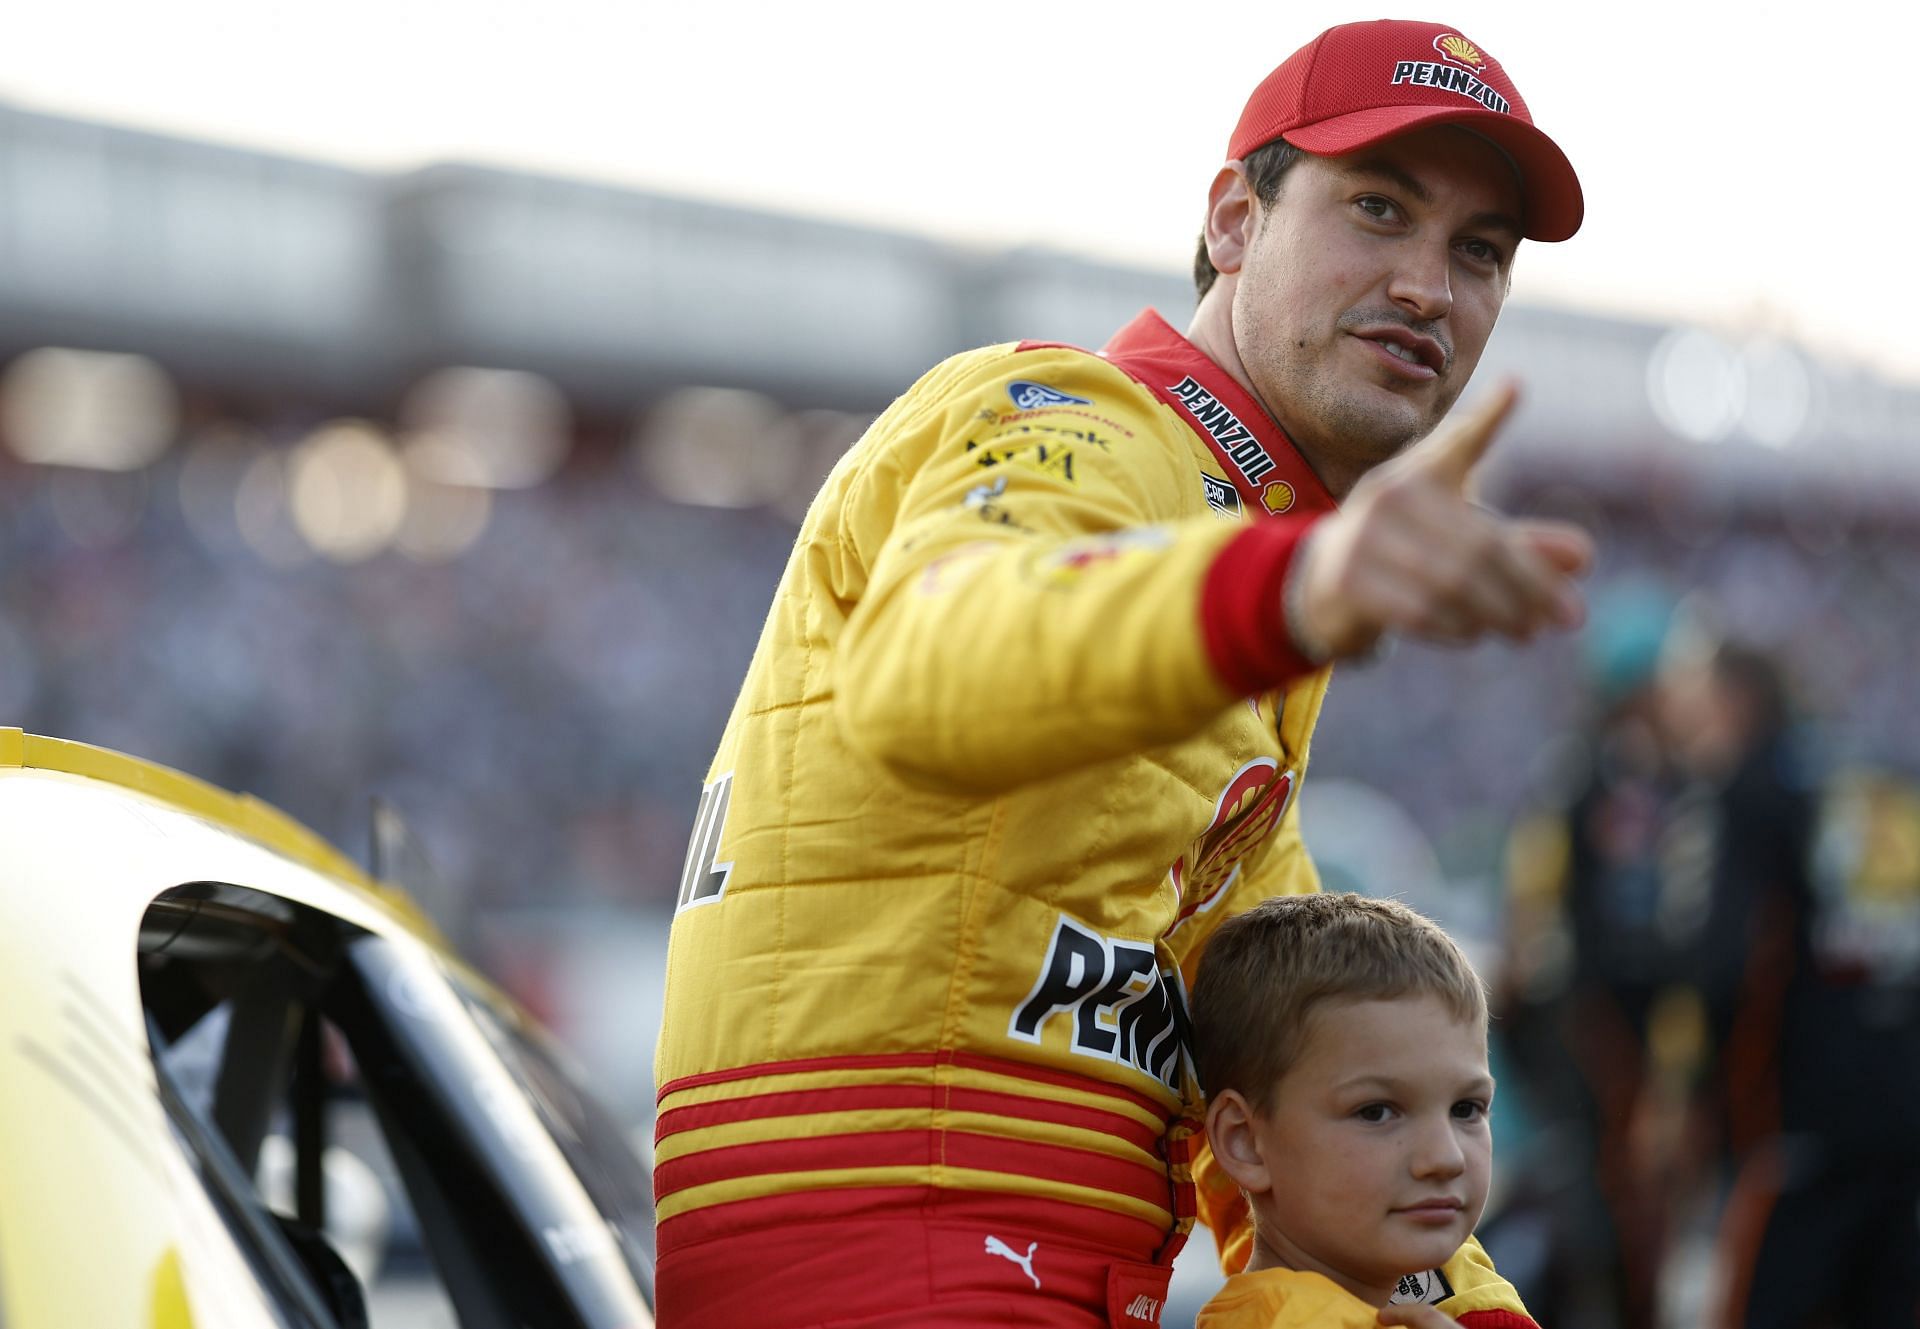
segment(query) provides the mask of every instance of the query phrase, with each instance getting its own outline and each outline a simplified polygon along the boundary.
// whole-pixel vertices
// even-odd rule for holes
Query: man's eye
[[[1376,220],[1389,220],[1397,215],[1397,208],[1391,201],[1381,196],[1367,195],[1355,200],[1355,206]]]
[[[1492,266],[1499,266],[1503,257],[1499,249],[1487,241],[1476,239],[1461,241],[1460,249],[1475,261]]]

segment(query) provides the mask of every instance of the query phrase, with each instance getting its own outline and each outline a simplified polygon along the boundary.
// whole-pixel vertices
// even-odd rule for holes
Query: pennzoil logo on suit
[[[715,862],[730,803],[734,772],[728,771],[704,787],[695,819],[676,903],[676,913],[689,907],[717,902],[722,896],[734,866],[732,862]]]
[[[1070,1049],[1078,1055],[1129,1065],[1177,1093],[1185,1073],[1188,1029],[1184,995],[1177,974],[1162,970],[1153,944],[1106,937],[1063,915],[1059,919],[1035,984],[1009,1020],[1008,1035],[1023,1042],[1040,1044],[1045,1028],[1059,1015],[1071,1019]]]

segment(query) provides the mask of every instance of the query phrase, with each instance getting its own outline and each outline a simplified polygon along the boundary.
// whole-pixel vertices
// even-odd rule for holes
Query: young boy
[[[1313,894],[1270,899],[1222,925],[1204,952],[1192,996],[1196,1067],[1208,1100],[1206,1128],[1216,1161],[1246,1195],[1254,1220],[1254,1244],[1245,1271],[1234,1275],[1201,1312],[1197,1329],[1371,1329],[1376,1323],[1453,1328],[1449,1315],[1476,1329],[1536,1329],[1510,1285],[1499,1279],[1469,1239],[1485,1204],[1492,1167],[1488,1113],[1495,1085],[1488,1071],[1485,988],[1458,947],[1437,925],[1398,903],[1354,895]]]

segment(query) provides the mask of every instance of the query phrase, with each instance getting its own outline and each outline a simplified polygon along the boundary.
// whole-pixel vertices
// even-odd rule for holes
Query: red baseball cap
[[[1578,178],[1563,151],[1533,124],[1527,107],[1499,62],[1454,28],[1442,24],[1397,20],[1378,20],[1333,26],[1291,56],[1254,89],[1231,139],[1227,155],[1237,160],[1280,137],[1312,155],[1343,155],[1428,124],[1461,124],[1494,143],[1514,161],[1522,179],[1527,239],[1561,241],[1578,231],[1585,210]]]

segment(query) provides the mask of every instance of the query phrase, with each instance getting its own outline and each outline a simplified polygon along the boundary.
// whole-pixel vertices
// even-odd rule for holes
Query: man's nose
[[[1451,245],[1434,242],[1408,244],[1400,254],[1390,279],[1387,293],[1396,305],[1417,320],[1428,321],[1445,317],[1451,308]]]

